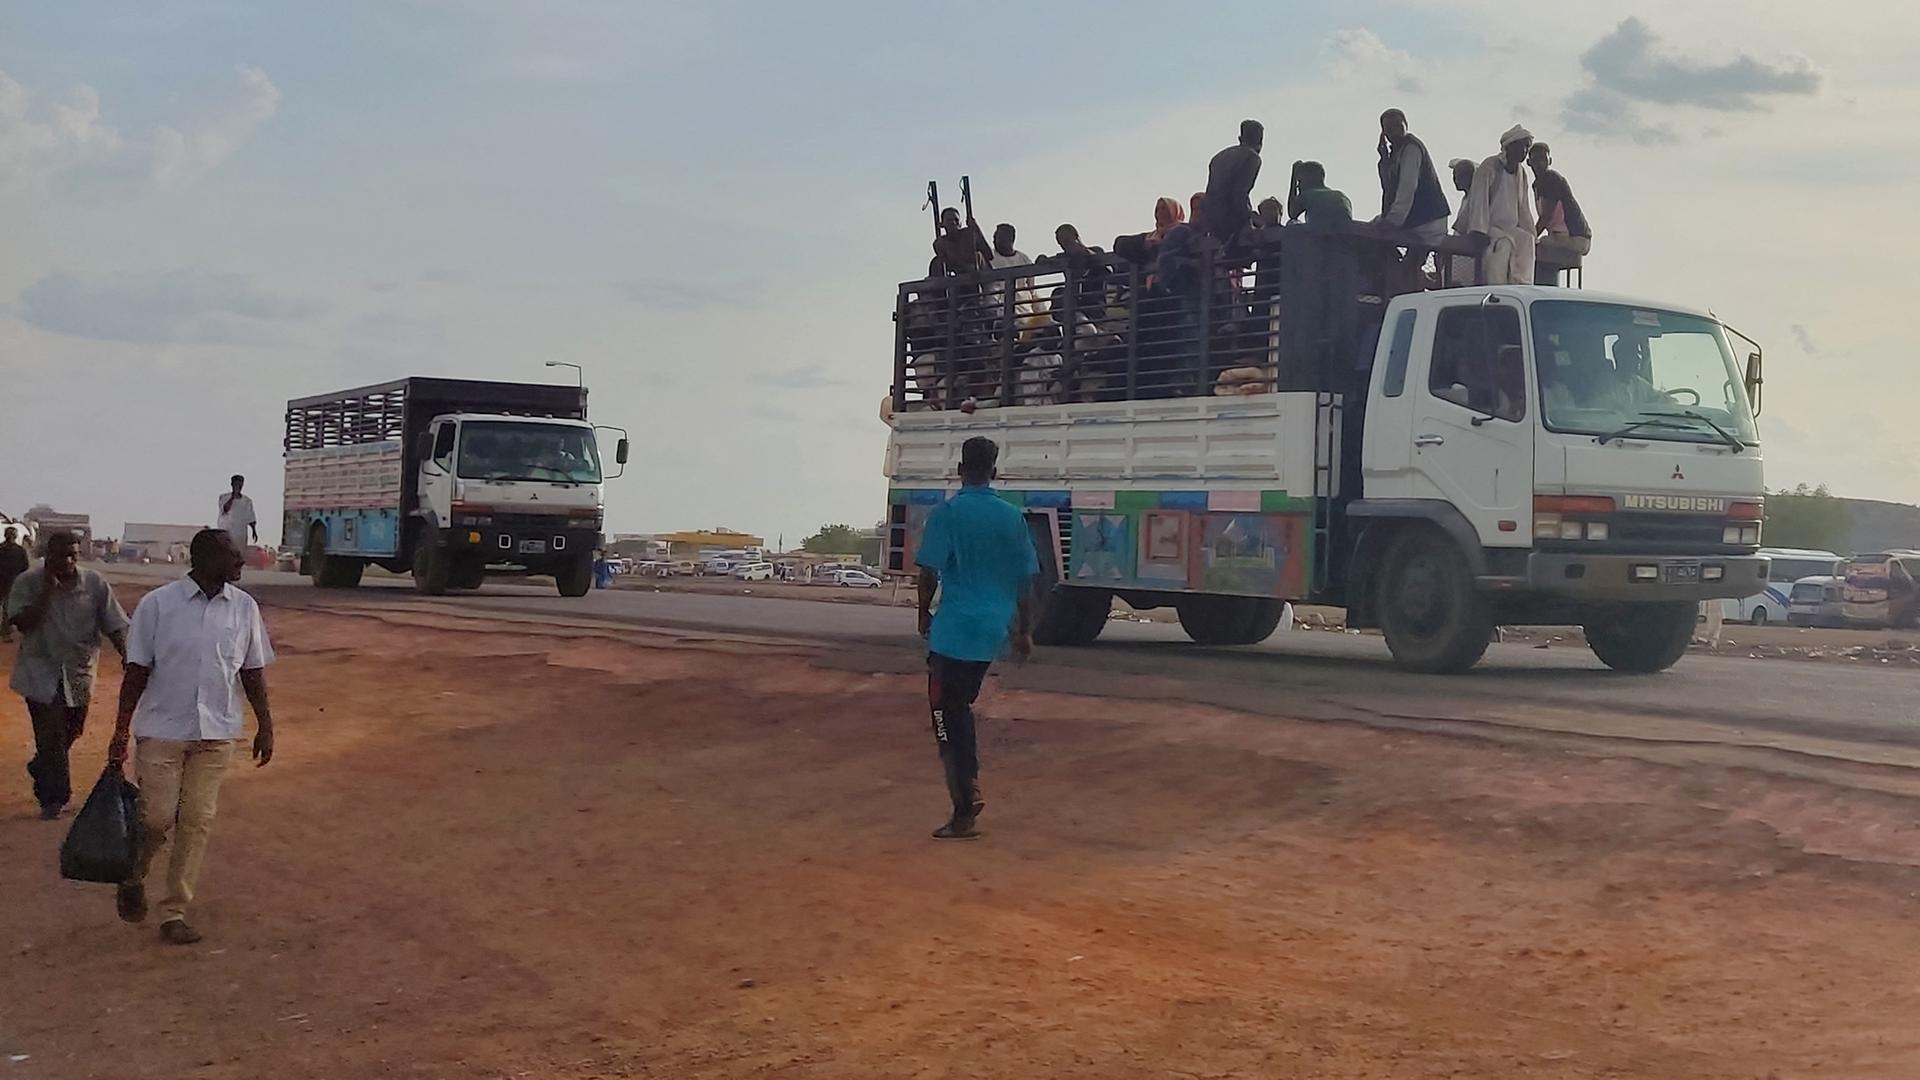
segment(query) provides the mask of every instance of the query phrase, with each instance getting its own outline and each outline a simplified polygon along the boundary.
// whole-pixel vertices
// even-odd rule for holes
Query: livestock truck
[[[620,428],[597,428],[587,421],[587,391],[573,386],[416,377],[289,401],[286,409],[284,542],[301,550],[303,571],[321,588],[355,588],[369,565],[411,574],[415,590],[428,595],[478,588],[489,575],[552,575],[564,596],[583,596],[592,587],[594,550],[602,538],[605,481],[597,436],[602,429],[619,435],[613,460],[624,471],[629,443]]]
[[[1732,331],[1707,310],[1554,285],[1451,287],[1451,252],[1441,251],[1441,282],[1419,280],[1392,241],[1359,228],[1331,235],[1269,228],[1241,253],[1204,251],[1196,264],[1143,266],[1100,255],[899,285],[888,450],[887,569],[909,574],[925,516],[956,489],[961,443],[982,434],[1001,444],[999,494],[1025,512],[1043,564],[1038,642],[1082,646],[1100,636],[1116,596],[1137,609],[1171,608],[1196,643],[1256,644],[1275,630],[1286,600],[1344,607],[1351,628],[1379,628],[1397,664],[1419,672],[1462,672],[1478,663],[1498,625],[1579,624],[1594,654],[1615,670],[1653,673],[1676,663],[1692,640],[1700,601],[1747,596],[1766,586],[1769,561],[1759,553],[1764,487],[1755,412],[1762,379],[1760,350],[1737,362]]]

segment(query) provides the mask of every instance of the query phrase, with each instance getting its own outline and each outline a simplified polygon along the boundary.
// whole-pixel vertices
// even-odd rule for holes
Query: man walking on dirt
[[[243,492],[245,477],[237,474],[230,478],[230,491],[220,497],[216,527],[228,532],[239,550],[244,553],[249,545],[250,533],[252,542],[258,544],[257,522],[253,502]]]
[[[128,620],[102,575],[78,566],[81,538],[70,532],[54,532],[46,538],[42,565],[17,577],[4,609],[4,622],[23,631],[10,685],[24,699],[34,734],[35,755],[27,767],[43,821],[58,818],[71,798],[69,750],[83,732],[90,701],[100,637],[108,637],[122,656],[126,656]]]
[[[140,844],[138,864],[131,878],[119,887],[116,906],[123,921],[140,922],[148,915],[144,880],[159,848],[173,835],[165,895],[159,905],[161,939],[185,946],[201,939],[186,919],[215,813],[220,784],[244,732],[237,691],[243,687],[259,726],[251,751],[258,767],[268,764],[274,752],[273,727],[263,672],[274,656],[255,600],[232,584],[240,579],[244,560],[229,532],[206,528],[193,536],[190,576],[154,590],[141,600],[133,616],[115,734],[109,753],[110,767],[124,763],[130,733],[136,741],[136,777],[140,785]]]
[[[1023,661],[1031,654],[1031,584],[1039,569],[1036,551],[1022,514],[989,488],[997,473],[998,445],[986,437],[973,437],[963,444],[959,469],[963,490],[929,514],[917,550],[920,633],[928,639],[928,692],[932,724],[952,804],[951,818],[932,835],[937,839],[973,839],[979,835],[974,824],[984,805],[978,782],[978,759],[973,707],[989,668],[1010,642],[1014,656]],[[940,601],[937,613],[932,606],[937,589]]]
[[[9,526],[4,529],[4,537],[0,539],[0,641],[10,641],[13,635],[11,622],[6,619],[4,614],[7,600],[14,582],[30,568],[31,560],[24,546],[17,542],[17,531],[15,527]]]

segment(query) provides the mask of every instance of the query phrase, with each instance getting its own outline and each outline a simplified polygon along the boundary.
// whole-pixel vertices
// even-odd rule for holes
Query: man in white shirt
[[[159,906],[161,939],[185,946],[201,939],[186,919],[213,821],[220,782],[244,734],[238,691],[243,688],[259,726],[251,748],[258,767],[273,757],[273,727],[263,670],[274,657],[256,601],[232,584],[240,580],[244,559],[227,531],[206,528],[192,539],[190,576],[152,591],[140,601],[132,618],[116,728],[109,754],[109,766],[123,765],[130,733],[136,744],[136,777],[140,785],[141,846],[136,871],[118,890],[117,905],[122,920],[140,923],[148,912],[143,881],[159,848],[173,835],[166,892]]]
[[[236,474],[230,478],[231,490],[220,498],[216,527],[228,533],[234,541],[236,548],[244,554],[249,544],[249,533],[253,543],[258,543],[258,533],[254,507],[249,497],[243,494],[244,476]]]

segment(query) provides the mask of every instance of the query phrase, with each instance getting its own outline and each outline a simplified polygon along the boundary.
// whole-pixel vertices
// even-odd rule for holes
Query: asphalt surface
[[[1656,738],[1778,747],[1784,739],[1815,740],[1817,753],[1831,753],[1827,740],[1873,747],[1920,750],[1920,671],[1855,663],[1689,655],[1668,673],[1630,677],[1606,670],[1583,645],[1493,644],[1479,668],[1464,676],[1421,676],[1396,669],[1379,637],[1308,629],[1280,633],[1259,647],[1209,648],[1192,645],[1176,626],[1115,621],[1092,648],[1044,650],[1020,681],[1067,692],[1106,693],[1115,679],[1154,680],[1173,685],[1166,695],[1279,715],[1461,724],[1536,723],[1549,714],[1557,730],[1617,730],[1619,717],[1658,718],[1706,727],[1667,730]],[[488,584],[482,591],[434,599],[418,597],[405,579],[370,579],[356,591],[320,591],[293,573],[250,572],[244,585],[269,606],[367,606],[498,613],[511,618],[585,620],[687,633],[714,632],[782,638],[822,647],[827,663],[890,670],[911,670],[920,647],[911,610],[899,607],[622,588],[564,599],[544,579]],[[131,578],[173,577],[171,567],[123,567],[114,571]]]

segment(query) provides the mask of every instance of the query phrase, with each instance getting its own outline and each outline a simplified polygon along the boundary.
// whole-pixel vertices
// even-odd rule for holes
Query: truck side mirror
[[[1756,350],[1748,356],[1744,383],[1751,406],[1753,415],[1757,417],[1762,412],[1762,393],[1764,382],[1761,352]]]
[[[616,445],[615,459],[617,464],[624,466],[628,462],[629,456],[629,440],[625,438],[621,438]]]

